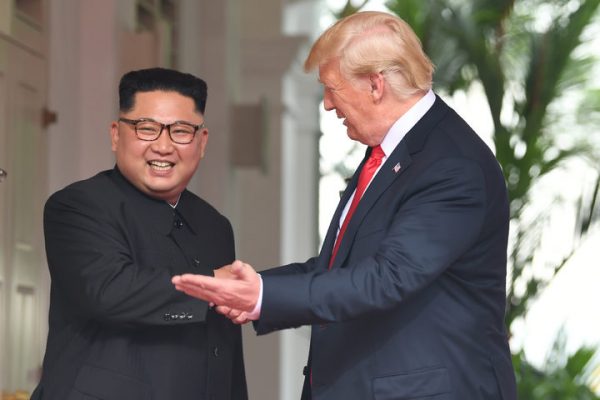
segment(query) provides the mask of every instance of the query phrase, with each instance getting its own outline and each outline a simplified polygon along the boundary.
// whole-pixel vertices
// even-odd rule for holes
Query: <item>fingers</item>
[[[233,323],[238,324],[244,324],[250,321],[246,312],[225,306],[217,306],[215,309],[216,311],[230,319]]]
[[[209,276],[192,274],[186,274],[175,276],[172,279],[173,284],[184,283],[193,284],[203,287],[209,287],[214,288],[211,284],[216,284],[213,278],[222,279],[239,279],[246,280],[256,274],[253,268],[248,264],[244,263],[240,260],[236,260],[232,264],[223,266],[214,270],[214,278]]]
[[[214,270],[214,275],[216,278],[223,279],[234,279],[236,275],[233,275],[231,271],[232,269],[231,265],[226,265]]]
[[[224,301],[223,294],[218,285],[208,284],[210,285],[205,284],[205,278],[209,280],[216,280],[215,278],[203,276],[195,276],[191,275],[189,276],[179,276],[173,277],[172,281],[176,290],[180,291],[190,296],[215,304],[222,304]]]
[[[215,279],[211,277],[207,277],[203,275],[187,274],[182,275],[177,275],[172,278],[172,283],[176,285],[189,285],[187,286],[195,285],[199,287],[204,287],[205,278]]]
[[[239,317],[243,312],[243,311],[231,308],[232,307],[224,306],[218,306],[214,308],[216,309],[216,311],[230,319],[234,319]]]
[[[256,304],[260,290],[260,277],[249,264],[237,260],[229,266],[225,266],[215,270],[215,277],[203,275],[185,274],[173,277],[172,282],[177,290],[185,293],[189,295],[219,306],[226,306],[234,310],[240,310],[234,315],[225,315],[237,323],[243,323],[247,322],[247,317],[240,314],[243,310],[247,312],[253,310]]]
[[[232,276],[233,276],[237,279],[243,279],[244,275],[244,263],[238,260],[235,261],[235,262],[231,264],[230,272]]]
[[[177,290],[182,292],[190,296],[212,303],[218,302],[218,299],[215,299],[213,294],[210,292],[208,292],[199,287],[184,285],[186,284],[176,284],[175,287]]]
[[[245,285],[238,280],[222,279],[199,275],[183,275],[173,279],[175,289],[193,297],[218,305],[227,306],[236,309],[246,309],[245,303],[246,303],[245,297],[238,295],[244,292],[243,287]]]
[[[188,274],[172,277],[172,282],[177,286],[194,290],[200,292],[219,292],[227,284],[225,283],[231,280],[225,279],[221,279],[209,276],[203,275]]]
[[[257,273],[252,266],[237,259],[231,266],[230,273],[234,275],[239,279],[246,280],[250,280]]]
[[[250,319],[247,318],[247,313],[243,312],[240,316],[233,320],[231,321],[234,323],[240,325],[250,322]]]

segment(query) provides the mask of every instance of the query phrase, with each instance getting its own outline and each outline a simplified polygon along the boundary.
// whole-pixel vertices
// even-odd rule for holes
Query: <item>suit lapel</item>
[[[352,194],[356,188],[359,174],[370,153],[367,148],[367,151],[363,159],[359,165],[343,193],[338,204],[335,212],[332,218],[322,246],[319,259],[321,264],[327,268],[335,242],[339,226],[339,222],[342,213]]]
[[[377,200],[394,181],[408,168],[411,163],[411,158],[405,143],[401,142],[387,159],[365,192],[358,205],[349,223],[335,258],[332,268],[339,267],[344,261],[347,256],[355,237],[358,228],[368,212],[373,206]]]

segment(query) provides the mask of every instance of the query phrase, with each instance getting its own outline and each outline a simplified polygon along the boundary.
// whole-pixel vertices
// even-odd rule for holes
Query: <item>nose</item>
[[[335,108],[332,100],[330,92],[327,90],[324,91],[323,104],[324,108],[326,111],[330,111],[334,109]]]
[[[161,133],[157,139],[153,141],[151,146],[152,150],[160,154],[164,154],[172,152],[174,148],[173,142],[170,138],[167,127],[163,127]]]

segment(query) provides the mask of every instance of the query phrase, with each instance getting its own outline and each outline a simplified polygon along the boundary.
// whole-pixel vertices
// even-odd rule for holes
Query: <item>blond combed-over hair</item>
[[[431,88],[434,66],[423,50],[419,39],[409,25],[398,17],[384,12],[365,11],[356,13],[338,21],[324,32],[313,45],[304,65],[307,72],[312,70],[335,59],[339,59],[341,73],[348,79],[380,72],[388,82],[396,96],[402,99],[420,92],[425,92]]]

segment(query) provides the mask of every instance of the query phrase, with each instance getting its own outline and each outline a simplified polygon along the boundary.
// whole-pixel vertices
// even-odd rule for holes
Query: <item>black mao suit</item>
[[[303,399],[309,399],[309,386],[314,400],[410,400],[516,400],[515,382],[504,323],[506,260],[509,213],[505,182],[498,164],[490,150],[459,116],[437,97],[434,104],[395,148],[368,187],[349,224],[331,270],[328,265],[342,211],[355,188],[360,167],[343,195],[326,236],[320,255],[303,263],[293,264],[262,272],[263,298],[261,316],[254,326],[259,334],[301,325],[312,325],[310,358]]]
[[[212,270],[234,260],[234,241],[230,223],[210,205],[187,190],[183,192],[175,209],[165,202],[148,197],[132,186],[116,168],[69,186],[51,196],[45,207],[44,222],[47,258],[51,276],[51,292],[48,340],[41,381],[32,398],[48,400],[100,399],[105,400],[163,400],[186,399],[243,400],[247,399],[240,328],[210,309],[206,303],[176,291],[171,282],[172,275],[186,273],[212,274]]]

